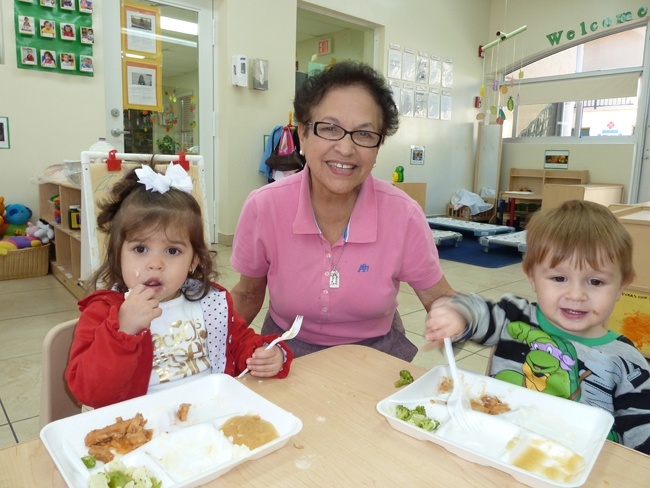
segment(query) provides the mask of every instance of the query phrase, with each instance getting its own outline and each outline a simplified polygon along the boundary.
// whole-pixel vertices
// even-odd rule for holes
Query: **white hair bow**
[[[192,192],[192,179],[180,164],[174,164],[170,163],[164,175],[155,171],[149,165],[144,165],[140,168],[134,171],[138,177],[138,182],[145,185],[146,189],[163,194],[171,188],[175,188],[188,193]]]

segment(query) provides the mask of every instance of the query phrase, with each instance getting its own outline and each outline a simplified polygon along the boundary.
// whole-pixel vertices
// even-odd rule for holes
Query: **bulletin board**
[[[23,69],[90,77],[94,76],[93,46],[95,37],[92,20],[93,4],[92,0],[14,0],[14,24],[15,28],[17,67]]]
[[[105,161],[109,153],[102,153],[83,151],[81,155],[82,199],[82,220],[81,279],[86,280],[97,270],[104,258],[106,234],[98,231],[96,224],[99,212],[98,203],[108,197],[113,186],[130,170],[141,166],[143,162],[151,161],[152,154],[141,154],[117,153],[116,158],[122,161],[120,171],[109,171]],[[193,183],[192,195],[196,198],[201,207],[204,223],[204,233],[208,240],[208,218],[206,198],[204,161],[202,156],[184,156],[190,162],[189,173]],[[169,162],[179,161],[179,156],[167,155],[156,155],[155,160],[157,164],[156,169],[164,172]]]

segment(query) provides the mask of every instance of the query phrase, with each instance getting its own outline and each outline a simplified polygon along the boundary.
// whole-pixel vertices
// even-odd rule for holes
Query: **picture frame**
[[[94,72],[94,61],[92,56],[90,56],[80,55],[79,63],[79,67],[80,71],[85,72],[91,73]]]
[[[46,49],[42,49],[40,53],[40,65],[42,68],[55,69],[57,66],[57,52],[52,50]]]
[[[544,169],[561,169],[565,170],[568,169],[569,157],[569,150],[546,150],[545,153],[544,165]]]
[[[92,27],[89,27],[81,26],[80,31],[81,37],[80,42],[83,44],[94,44],[94,31]]]
[[[34,17],[30,16],[18,16],[18,30],[20,34],[25,35],[35,35],[35,27],[34,29],[35,22]]]
[[[59,25],[60,32],[59,35],[60,39],[66,41],[76,41],[76,26],[73,24],[60,22]]]
[[[9,126],[9,122],[8,117],[0,116],[0,149],[10,149]]]
[[[37,65],[37,59],[36,48],[29,46],[22,46],[21,49],[21,59],[23,65],[29,65],[33,66]]]
[[[40,31],[40,36],[47,38],[56,38],[56,22],[51,19],[40,19],[39,23]]]
[[[60,69],[65,70],[76,70],[76,57],[74,53],[66,52],[61,52],[59,56],[59,63]]]
[[[60,9],[65,10],[69,10],[73,11],[75,10],[75,6],[76,0],[60,0]]]
[[[413,145],[411,147],[410,165],[424,165],[425,157],[425,146]]]
[[[79,0],[79,11],[81,12],[88,13],[92,13],[93,11],[93,2],[90,0]]]

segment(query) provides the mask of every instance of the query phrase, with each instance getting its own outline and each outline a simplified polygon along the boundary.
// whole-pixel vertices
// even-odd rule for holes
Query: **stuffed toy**
[[[9,224],[5,223],[4,218],[5,212],[4,197],[0,195],[0,238],[3,237],[7,229]]]
[[[28,248],[41,246],[42,242],[38,238],[29,236],[14,236],[12,237],[6,237],[0,240],[0,255],[6,255],[8,251],[13,251],[15,250]]]
[[[54,230],[49,224],[42,220],[39,220],[35,225],[30,222],[27,223],[26,231],[26,235],[37,238],[44,244],[49,243],[54,237]]]
[[[11,204],[6,206],[4,221],[9,225],[4,235],[5,237],[20,236],[26,236],[26,224],[32,216],[32,210],[21,204]]]

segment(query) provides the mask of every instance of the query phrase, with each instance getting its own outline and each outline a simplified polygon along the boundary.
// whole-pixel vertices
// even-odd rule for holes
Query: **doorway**
[[[181,8],[177,2],[167,1],[123,0],[119,2],[105,2],[103,8],[103,23],[105,40],[106,90],[106,125],[108,129],[107,140],[120,152],[144,154],[177,154],[182,151],[203,156],[205,163],[205,180],[210,242],[217,242],[217,210],[215,146],[214,91],[214,14],[212,0],[185,0]]]

